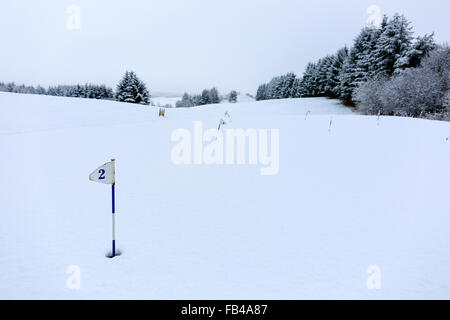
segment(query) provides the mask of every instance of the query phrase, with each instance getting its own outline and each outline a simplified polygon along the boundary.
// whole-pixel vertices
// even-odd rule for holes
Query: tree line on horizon
[[[79,84],[75,85],[63,85],[51,86],[46,89],[39,85],[36,87],[33,86],[17,85],[13,82],[7,83],[0,82],[0,92],[6,92],[30,94],[35,94],[55,96],[70,97],[94,99],[113,100],[124,102],[142,104],[147,106],[150,102],[150,94],[144,82],[139,79],[133,71],[126,71],[116,88],[116,92],[111,88],[104,85],[87,84],[83,85]]]
[[[144,82],[139,79],[134,71],[126,71],[123,77],[118,84],[115,93],[111,88],[104,85],[84,84],[86,85],[65,85],[51,86],[47,89],[40,86],[35,87],[22,85],[17,85],[13,82],[9,83],[4,83],[0,82],[0,91],[6,92],[47,95],[56,96],[72,97],[96,99],[115,100],[122,102],[141,104],[146,105],[150,104],[150,94]],[[204,89],[201,94],[195,95],[184,94],[181,100],[176,102],[176,107],[190,107],[203,105],[220,103],[225,97],[220,96],[218,89],[214,87],[211,89]],[[232,90],[225,98],[232,103],[237,102],[238,91]]]
[[[17,85],[13,82],[7,83],[0,82],[0,92],[6,92],[30,94],[35,94],[56,96],[73,97],[87,98],[98,99],[114,99],[114,93],[112,89],[103,85],[86,84],[82,85],[81,84],[73,85],[63,85],[51,86],[46,89],[39,85],[35,87],[33,86]]]

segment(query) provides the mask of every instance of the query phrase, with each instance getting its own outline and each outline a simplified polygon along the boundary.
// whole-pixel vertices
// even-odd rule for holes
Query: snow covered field
[[[0,299],[91,299],[126,298],[171,299],[283,299],[336,298],[341,299],[450,298],[450,140],[450,123],[406,118],[356,116],[333,100],[314,98],[213,105],[187,109],[166,109],[166,118],[158,118],[158,108],[94,100],[0,93]],[[280,129],[280,165],[278,175],[261,176],[256,165],[175,165],[171,162],[172,132],[178,128],[192,129],[194,120],[202,120],[205,128],[215,128],[227,110],[232,120],[224,128]],[[117,245],[122,255],[113,259],[104,257],[110,248],[111,228],[111,191],[109,186],[90,182],[87,177],[91,171],[114,156],[116,160],[116,202]],[[373,264],[379,271],[380,289],[369,289],[365,283],[372,276],[366,272]],[[80,288],[72,290],[67,284],[73,270],[80,270]]]

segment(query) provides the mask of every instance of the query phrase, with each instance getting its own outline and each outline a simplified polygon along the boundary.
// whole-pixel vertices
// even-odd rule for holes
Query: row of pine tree
[[[71,97],[75,97],[97,99],[114,99],[114,93],[112,89],[102,85],[87,84],[83,85],[78,84],[76,85],[66,85],[50,86],[47,90],[41,86],[33,87],[34,86],[17,85],[13,82],[9,83],[4,83],[0,82],[0,92],[24,93],[27,94],[36,94],[58,96]]]
[[[133,71],[127,71],[119,83],[115,93],[112,88],[101,85],[90,84],[80,85],[66,85],[50,86],[47,90],[41,86],[33,87],[34,86],[17,85],[13,82],[9,83],[4,83],[0,82],[0,92],[7,92],[33,94],[49,95],[54,96],[74,97],[96,99],[114,100],[131,103],[143,104],[145,105],[150,103],[150,94],[144,82],[139,79]]]
[[[201,94],[197,94],[191,95],[187,93],[183,93],[182,99],[176,102],[176,108],[184,107],[182,108],[211,104],[215,104],[219,103],[226,98],[230,103],[236,103],[238,95],[237,91],[233,90],[225,97],[221,96],[215,87],[211,89],[204,89]]]
[[[429,54],[436,46],[432,34],[413,39],[413,32],[410,23],[403,15],[396,14],[391,18],[384,16],[381,24],[378,28],[372,27],[364,27],[355,39],[352,48],[343,47],[334,54],[322,58],[316,62],[308,64],[302,77],[298,78],[293,72],[285,75],[273,78],[269,83],[260,85],[256,94],[256,100],[275,99],[297,97],[311,97],[324,96],[342,98],[353,102],[355,90],[363,83],[381,74],[388,76],[398,74],[407,69],[419,66],[421,60]]]
[[[191,95],[187,93],[184,93],[181,100],[176,102],[176,107],[190,107],[211,104],[215,104],[220,103],[221,99],[218,91],[215,87],[211,89],[204,89],[201,94],[197,95]]]

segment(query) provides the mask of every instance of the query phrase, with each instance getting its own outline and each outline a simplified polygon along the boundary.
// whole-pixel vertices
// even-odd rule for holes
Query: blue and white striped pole
[[[94,170],[89,176],[90,181],[98,182],[106,184],[112,184],[112,249],[111,258],[116,256],[115,247],[115,189],[115,159],[111,159],[111,162],[106,163]]]
[[[115,183],[113,183],[112,186],[112,257],[115,257]]]

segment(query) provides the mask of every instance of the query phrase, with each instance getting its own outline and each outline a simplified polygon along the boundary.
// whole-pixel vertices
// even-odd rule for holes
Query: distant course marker
[[[305,121],[310,113],[310,110],[308,110],[305,115]]]

